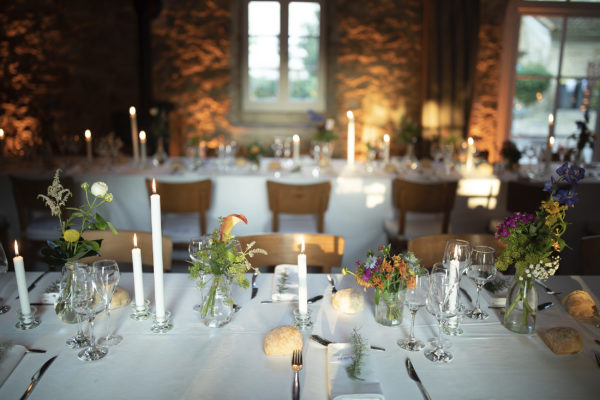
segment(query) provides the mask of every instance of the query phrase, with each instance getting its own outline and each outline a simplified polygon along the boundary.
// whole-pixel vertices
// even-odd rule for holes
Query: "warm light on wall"
[[[473,209],[481,207],[491,210],[495,209],[497,205],[497,198],[499,193],[501,181],[496,178],[469,178],[467,179],[462,179],[458,181],[457,195],[467,197],[467,205],[469,209]]]

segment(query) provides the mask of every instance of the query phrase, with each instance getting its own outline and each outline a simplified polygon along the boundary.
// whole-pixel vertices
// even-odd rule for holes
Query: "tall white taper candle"
[[[352,111],[347,111],[348,122],[347,145],[347,165],[354,165],[355,147],[355,127],[354,116]]]
[[[87,161],[91,163],[93,158],[92,151],[92,135],[90,130],[89,129],[85,131],[84,135],[86,143],[86,153]]]
[[[293,160],[294,164],[298,164],[299,163],[300,151],[300,139],[299,135],[295,134],[293,136]]]
[[[307,264],[305,250],[305,243],[303,239],[301,246],[301,251],[298,257],[298,292],[299,310],[300,314],[307,314]]]
[[[133,271],[134,281],[135,301],[136,307],[142,307],[144,304],[143,274],[142,268],[141,249],[137,245],[137,236],[138,235],[134,234],[133,239],[134,247],[132,250],[132,257]]]
[[[385,165],[389,164],[390,160],[390,138],[389,134],[385,134],[383,138],[384,144],[383,143],[384,159],[384,163]]]
[[[146,139],[146,135],[145,131],[141,130],[139,134],[140,144],[141,162],[141,166],[144,167],[146,166],[147,158]]]
[[[139,157],[138,138],[138,130],[137,123],[136,108],[132,105],[129,110],[132,140],[132,144],[134,163],[136,164],[140,161]]]
[[[23,257],[19,256],[18,245],[16,239],[14,243],[15,255],[13,261],[16,278],[19,297],[20,304],[21,308],[21,312],[23,315],[27,315],[31,314],[31,311],[27,288]]]
[[[164,288],[163,268],[162,249],[161,209],[160,200],[160,195],[156,193],[156,183],[154,178],[152,184],[153,193],[151,196],[151,221],[152,233],[153,255],[154,272],[155,296],[156,320],[160,322],[165,321]]]

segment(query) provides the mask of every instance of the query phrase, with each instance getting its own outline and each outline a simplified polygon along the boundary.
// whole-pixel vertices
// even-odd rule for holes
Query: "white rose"
[[[91,187],[91,194],[97,197],[103,197],[107,194],[108,190],[108,187],[106,183],[102,182],[95,182]]]

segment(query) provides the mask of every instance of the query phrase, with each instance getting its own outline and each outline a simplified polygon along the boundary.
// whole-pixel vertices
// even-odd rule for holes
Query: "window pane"
[[[318,66],[319,44],[319,38],[312,38],[304,37],[302,38],[290,38],[289,45],[289,69],[314,69]]]
[[[596,18],[569,18],[567,21],[567,27],[562,70],[561,75],[567,77],[581,77],[590,76],[599,69],[600,61],[600,19]]]
[[[512,134],[516,136],[531,136],[548,137],[548,115],[552,112],[554,100],[555,86],[555,79],[529,79],[527,80],[517,80],[513,105]]]
[[[318,37],[320,32],[319,26],[320,18],[320,6],[318,3],[304,2],[291,2],[289,6],[289,24],[288,31],[290,37],[305,36],[314,36]]]
[[[297,101],[316,101],[318,93],[318,80],[316,71],[300,70],[291,70],[289,74],[290,96],[291,99]]]
[[[522,75],[557,76],[563,19],[559,18],[538,17],[524,16],[521,20],[521,25],[519,39],[519,54],[516,68],[517,74]]]
[[[249,96],[252,101],[271,101],[276,100],[278,91],[279,71],[275,69],[258,69],[256,70],[249,70]]]
[[[559,96],[557,114],[555,122],[555,135],[564,137],[573,133],[576,128],[575,122],[583,119],[583,114],[586,108],[590,109],[588,127],[594,127],[596,122],[596,112],[598,105],[598,94],[600,90],[600,80],[590,81],[586,79],[562,79],[559,89]]]
[[[273,1],[251,1],[248,6],[248,35],[266,35],[275,36],[280,34],[280,7],[279,2]]]
[[[275,37],[249,37],[248,62],[249,69],[262,68],[276,69],[279,68],[279,40]]]

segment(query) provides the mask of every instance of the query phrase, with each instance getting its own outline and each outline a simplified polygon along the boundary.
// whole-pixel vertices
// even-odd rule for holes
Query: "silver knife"
[[[421,382],[410,360],[407,356],[406,361],[406,366],[408,373],[409,377],[416,382],[423,395],[424,399],[428,400],[432,400],[431,399],[427,391]]]
[[[318,335],[313,334],[310,337],[312,340],[326,347],[333,342]],[[374,350],[385,351],[385,348],[371,345],[370,348]]]
[[[24,400],[28,398],[31,392],[36,385],[38,383],[42,376],[49,367],[54,361],[57,357],[58,356],[55,356],[45,362],[40,369],[33,374],[30,385],[27,388],[24,394],[21,396],[20,400]]]
[[[28,286],[27,291],[30,292],[31,292],[36,285],[45,275],[48,271],[45,271]],[[19,296],[17,296],[16,299],[19,299]]]
[[[297,299],[291,300],[275,300],[269,299],[267,300],[262,300],[261,303],[291,303],[299,301]],[[322,299],[324,295],[318,295],[307,299],[307,304],[312,304]]]
[[[254,271],[251,282],[252,286],[251,298],[252,300],[256,296],[258,292],[258,288],[256,284],[256,280],[258,275],[258,271]]]

